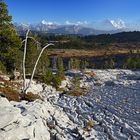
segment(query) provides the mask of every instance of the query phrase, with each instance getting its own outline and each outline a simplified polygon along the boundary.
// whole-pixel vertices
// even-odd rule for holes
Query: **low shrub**
[[[90,131],[95,125],[95,121],[93,120],[89,120],[86,124],[84,128],[85,131]]]
[[[2,62],[0,60],[0,71],[4,73],[6,73],[6,68]]]
[[[80,90],[71,90],[73,91],[69,91],[69,95],[72,96],[85,96],[87,95]]]
[[[71,81],[72,83],[72,87],[71,88],[76,90],[76,91],[80,89],[80,76],[77,74],[75,74],[72,79]]]
[[[53,80],[53,76],[52,71],[48,69],[47,71],[46,69],[46,73],[43,79],[45,79],[43,81],[47,84],[51,84],[52,80]]]
[[[9,101],[15,101],[19,102],[20,100],[20,93],[18,91],[11,89],[13,88],[5,87],[0,87],[0,91],[2,95],[6,97]]]
[[[65,76],[62,76],[61,74],[61,76],[57,74],[55,75],[54,76],[51,70],[47,70],[45,75],[43,79],[44,79],[43,82],[45,82],[47,84],[54,86],[55,88],[59,88],[60,84],[61,86],[61,81],[65,79]]]
[[[97,76],[95,72],[84,72],[84,74],[86,74],[93,78]]]
[[[37,99],[42,99],[38,94],[34,94],[30,92],[26,93],[28,94],[21,94],[21,100],[25,100],[31,102],[36,100]]]
[[[62,78],[57,75],[54,75],[52,81],[53,85],[57,90],[61,84],[62,79],[60,79]]]

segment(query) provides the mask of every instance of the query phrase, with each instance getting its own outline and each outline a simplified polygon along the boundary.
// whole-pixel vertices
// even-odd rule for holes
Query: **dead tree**
[[[41,44],[39,42],[34,39],[34,38],[29,36],[29,34],[30,30],[28,28],[28,31],[27,31],[25,40],[22,41],[23,44],[24,42],[24,47],[23,62],[23,86],[22,93],[25,94],[27,93],[27,91],[29,88],[33,79],[36,68],[42,54],[46,48],[52,45],[55,45],[51,43],[48,44],[44,47],[42,49],[35,63],[34,68],[32,72],[31,78],[28,84],[26,84],[26,70],[25,65],[26,57],[27,49],[27,45],[28,39],[32,39],[34,41],[38,44]]]
[[[48,44],[44,47],[42,49],[38,57],[34,66],[34,68],[32,72],[31,78],[26,88],[25,89],[24,93],[25,91],[25,95],[32,82],[36,68],[42,54],[46,48],[52,45],[55,45],[51,43],[49,44]]]

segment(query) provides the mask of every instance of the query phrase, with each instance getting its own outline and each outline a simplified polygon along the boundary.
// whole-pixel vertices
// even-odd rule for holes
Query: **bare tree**
[[[23,61],[23,93],[26,87],[26,76],[25,65],[26,53],[27,47],[28,35],[30,30],[28,28],[28,31],[27,31],[25,40],[22,40],[25,42],[24,47]]]
[[[29,34],[30,30],[28,28],[28,31],[27,31],[25,40],[22,41],[23,44],[24,42],[24,48],[23,63],[23,88],[22,92],[25,94],[26,94],[28,89],[30,86],[33,79],[36,68],[42,54],[46,48],[52,45],[55,45],[51,43],[48,44],[44,47],[42,49],[35,63],[34,68],[32,72],[31,78],[28,84],[26,84],[26,72],[25,63],[26,59],[27,45],[28,39],[32,39],[34,41],[38,44],[41,44],[39,42],[34,39],[34,38],[29,36]]]
[[[42,49],[38,57],[34,66],[34,68],[32,72],[31,78],[28,84],[29,85],[25,88],[25,92],[26,94],[27,90],[30,86],[33,79],[36,68],[42,54],[46,48],[52,45],[55,45],[51,43],[49,44],[48,44],[44,47]]]

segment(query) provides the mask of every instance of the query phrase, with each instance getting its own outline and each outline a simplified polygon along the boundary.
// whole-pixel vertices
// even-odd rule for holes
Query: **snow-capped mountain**
[[[107,19],[102,22],[102,27],[103,25],[105,29],[106,28],[108,30],[124,30],[128,27],[126,27],[126,23],[122,20],[121,19],[113,20]]]
[[[109,33],[117,33],[123,31],[123,27],[125,27],[125,23],[122,21],[107,20],[105,24],[106,28],[108,26],[107,30],[108,29],[112,29],[107,31],[103,30],[100,30],[89,27],[83,26],[85,25],[77,24],[64,24],[64,25],[53,22],[48,22],[44,20],[43,19],[40,23],[36,24],[27,24],[19,23],[21,24],[15,23],[15,24],[17,31],[21,33],[22,32],[27,31],[25,30],[29,29],[33,31],[44,32],[56,34],[74,34],[79,35],[77,34],[84,35],[95,35]]]
[[[126,28],[125,22],[123,20],[119,19],[119,20],[114,21],[116,20],[110,20],[110,22],[112,25],[114,27],[118,29],[121,29]]]

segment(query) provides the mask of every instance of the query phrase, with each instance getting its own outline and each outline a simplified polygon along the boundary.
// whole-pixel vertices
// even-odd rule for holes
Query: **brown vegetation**
[[[41,98],[38,94],[34,94],[30,92],[28,92],[28,93],[24,95],[22,93],[21,96],[21,100],[25,100],[31,102],[37,99],[41,99]]]
[[[84,128],[85,131],[90,131],[92,127],[93,128],[95,125],[95,121],[91,120],[89,120],[86,124],[86,126]]]
[[[20,95],[18,91],[17,93],[17,91],[12,89],[13,88],[5,87],[0,87],[0,91],[1,95],[5,97],[10,101],[18,101],[19,103],[20,99]]]
[[[94,77],[96,77],[96,73],[92,72],[85,72],[82,74],[86,74],[93,78]]]
[[[28,94],[24,95],[18,91],[21,87],[20,83],[13,81],[4,80],[1,76],[0,78],[0,95],[7,98],[9,101],[16,101],[18,102],[22,100],[25,100],[30,102],[35,100],[37,99],[41,99],[41,97],[39,95],[31,93],[26,93]]]
[[[69,57],[93,57],[102,56],[106,56],[120,54],[126,54],[130,53],[130,50],[130,49],[126,48],[120,48],[120,49],[113,47],[115,48],[111,48],[107,50],[108,49],[97,49],[91,50],[71,49],[49,49],[48,51],[48,55],[50,56],[54,56]],[[136,49],[131,49],[131,52],[132,50],[134,54],[135,53],[136,53],[140,51],[140,50]]]
[[[71,90],[73,91],[69,91],[69,95],[72,96],[85,96],[87,95],[80,90]]]

